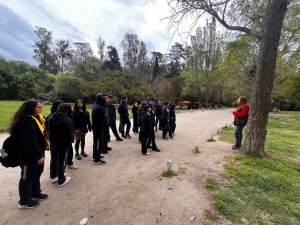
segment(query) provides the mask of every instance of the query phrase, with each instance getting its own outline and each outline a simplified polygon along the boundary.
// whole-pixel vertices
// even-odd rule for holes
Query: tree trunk
[[[269,111],[269,108],[273,86],[275,71],[278,48],[284,16],[287,10],[288,0],[270,0],[269,2],[264,25],[264,30],[260,50],[260,55],[258,62],[256,77],[253,93],[253,97],[250,109],[249,122],[247,128],[245,142],[243,152],[248,155],[261,157],[265,155],[264,147],[267,131],[267,127]]]

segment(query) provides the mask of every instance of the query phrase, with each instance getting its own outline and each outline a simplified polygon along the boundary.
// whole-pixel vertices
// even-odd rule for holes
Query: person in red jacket
[[[235,132],[235,138],[236,140],[235,145],[231,146],[233,150],[242,148],[241,147],[242,137],[242,133],[243,129],[246,125],[248,120],[249,108],[248,104],[247,103],[247,98],[243,96],[240,96],[237,101],[238,107],[236,110],[232,111],[234,118]]]

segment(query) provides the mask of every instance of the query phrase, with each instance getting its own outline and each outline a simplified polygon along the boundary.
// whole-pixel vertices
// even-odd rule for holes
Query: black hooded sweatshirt
[[[104,132],[104,130],[108,127],[106,111],[106,100],[101,94],[97,94],[95,102],[93,107],[92,114],[92,124],[93,132],[96,133]]]
[[[50,135],[51,133],[50,138],[51,148],[65,148],[69,146],[73,141],[74,143],[74,126],[72,121],[70,117],[64,113],[62,112],[56,112],[51,115],[52,118],[49,121]]]

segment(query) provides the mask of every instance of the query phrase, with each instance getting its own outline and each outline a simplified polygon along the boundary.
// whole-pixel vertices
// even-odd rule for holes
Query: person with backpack
[[[75,128],[75,140],[76,138],[75,147],[75,152],[76,150],[75,158],[80,161],[82,155],[82,157],[87,157],[87,155],[84,150],[85,146],[85,139],[86,133],[92,129],[91,124],[89,112],[86,110],[86,106],[84,100],[80,99],[77,99],[74,106],[73,111],[73,121]],[[79,155],[79,145],[81,142],[81,152]]]
[[[65,103],[61,103],[58,107],[57,111],[51,115],[52,117],[48,124],[50,132],[51,151],[53,151],[50,166],[50,170],[53,177],[53,183],[58,182],[58,186],[61,187],[63,186],[71,180],[70,176],[65,177],[65,171],[68,151],[70,151],[70,146],[74,141],[74,126],[71,118],[72,112],[71,106]]]
[[[47,194],[42,193],[41,189],[40,178],[44,170],[45,154],[45,139],[44,132],[40,128],[35,119],[36,119],[41,123],[39,114],[42,112],[42,104],[35,100],[26,100],[21,106],[14,115],[9,129],[10,135],[16,138],[19,144],[18,153],[21,171],[21,177],[19,183],[19,194],[20,198],[18,208],[26,208],[30,209],[38,206],[40,200],[44,200],[48,198]]]
[[[242,148],[241,147],[242,137],[242,133],[243,129],[246,125],[248,120],[249,108],[248,104],[247,103],[247,98],[243,96],[240,96],[237,101],[238,106],[236,110],[232,111],[234,118],[235,132],[235,138],[236,140],[235,145],[232,146],[233,151],[234,150]]]

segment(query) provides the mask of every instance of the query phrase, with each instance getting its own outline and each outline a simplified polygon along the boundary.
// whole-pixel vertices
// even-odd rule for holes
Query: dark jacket
[[[34,119],[29,116],[27,116],[24,120],[20,122],[20,124],[17,129],[17,136],[21,144],[20,151],[20,160],[21,164],[25,164],[25,165],[29,162],[35,162],[44,156],[45,146],[45,139],[43,134],[40,130]]]
[[[104,131],[108,126],[106,112],[106,101],[104,97],[100,94],[99,94],[96,96],[96,100],[93,107],[92,114],[92,124],[93,132],[96,133],[104,132]]]
[[[127,104],[123,101],[121,101],[121,102],[118,109],[118,113],[120,114],[120,118],[122,119],[126,119],[125,120],[129,118],[128,109]]]
[[[172,108],[172,106],[169,113],[170,119],[170,123],[175,123],[176,119],[176,117],[175,108]]]
[[[155,113],[155,107],[154,106],[150,104],[151,110],[150,114],[151,116],[152,124],[153,128],[155,125],[155,115],[156,111]]]
[[[170,116],[169,109],[167,105],[164,105],[162,108],[162,118],[163,122],[169,122]]]
[[[155,109],[155,115],[157,116],[161,116],[162,114],[162,106],[160,104],[156,104],[154,105]]]
[[[75,129],[75,130],[82,129],[87,129],[87,127],[90,132],[92,127],[91,125],[90,116],[88,111],[84,112],[79,111],[78,109],[73,111],[73,115],[72,117]]]
[[[139,107],[138,103],[135,103],[132,108],[132,113],[133,117],[138,117],[138,113]]]
[[[147,112],[144,112],[144,114],[142,120],[141,131],[141,135],[145,136],[149,136],[153,131],[153,127],[152,118],[151,114]]]
[[[74,143],[74,125],[70,117],[64,113],[62,112],[56,112],[51,115],[51,120],[49,117],[49,122],[48,126],[49,126],[50,135],[51,149],[54,148],[65,148],[69,146],[73,141]]]
[[[116,120],[116,110],[114,105],[112,104],[110,105],[109,103],[108,106],[109,114],[110,118],[110,122],[115,122]]]

